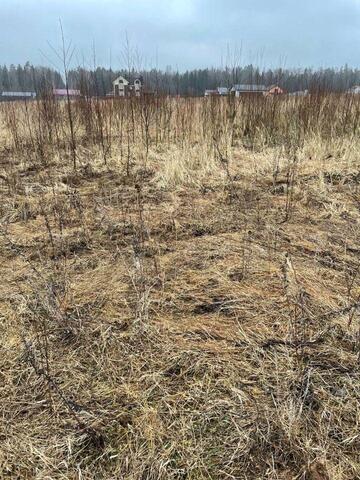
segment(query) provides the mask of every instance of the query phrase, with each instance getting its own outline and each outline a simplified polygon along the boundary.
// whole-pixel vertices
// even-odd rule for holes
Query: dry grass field
[[[360,478],[360,100],[350,96],[316,95],[304,98],[248,99],[185,99],[155,98],[121,101],[84,100],[67,104],[48,98],[32,103],[0,104],[0,389],[1,421],[0,478],[19,479],[135,480],[202,479],[354,480]]]

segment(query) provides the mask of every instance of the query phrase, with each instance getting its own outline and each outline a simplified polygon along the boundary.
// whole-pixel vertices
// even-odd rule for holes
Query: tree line
[[[80,67],[68,70],[68,87],[80,89],[83,94],[103,96],[112,91],[112,82],[119,74],[131,80],[136,76],[143,76],[145,86],[148,90],[161,92],[176,95],[203,95],[205,89],[211,89],[221,86],[230,86],[240,83],[253,83],[267,85],[278,84],[288,92],[303,90],[320,90],[340,92],[360,83],[360,69],[352,68],[345,66],[341,68],[306,69],[285,69],[281,68],[261,70],[253,65],[235,67],[196,69],[183,72],[175,71],[169,67],[164,70],[154,69],[144,71],[126,70],[114,70],[109,68],[99,67],[91,70]],[[33,66],[28,62],[24,65],[0,66],[0,91],[32,91],[41,92],[48,88],[65,88],[64,74],[52,68],[41,66]]]

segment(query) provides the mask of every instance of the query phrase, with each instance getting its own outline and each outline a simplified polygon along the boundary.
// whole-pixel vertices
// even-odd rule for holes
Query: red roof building
[[[80,94],[80,90],[70,89],[53,89],[53,95],[56,97],[61,97],[59,98],[67,97],[68,94],[69,96],[70,97],[78,97],[82,94]]]

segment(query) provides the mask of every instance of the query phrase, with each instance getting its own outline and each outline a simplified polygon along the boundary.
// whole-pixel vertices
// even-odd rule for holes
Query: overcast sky
[[[43,51],[52,62],[55,58],[47,42],[57,47],[59,43],[59,18],[61,18],[67,38],[72,40],[77,49],[73,64],[91,61],[92,44],[95,44],[97,63],[108,67],[111,59],[113,68],[123,67],[122,54],[126,32],[133,48],[137,47],[144,67],[157,66],[164,69],[167,65],[183,70],[190,68],[218,66],[235,61],[242,63],[255,62],[263,66],[301,67],[308,66],[340,66],[346,64],[360,68],[360,0],[139,0],[0,0],[0,64],[31,62],[37,64],[49,63],[39,51]]]

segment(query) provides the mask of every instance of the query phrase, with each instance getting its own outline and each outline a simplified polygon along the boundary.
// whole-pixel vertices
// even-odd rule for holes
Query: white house
[[[118,76],[113,82],[113,97],[122,97],[135,96],[140,97],[142,90],[143,85],[141,77],[135,78],[133,85],[131,85],[129,81],[122,76]]]
[[[118,76],[113,82],[113,96],[117,97],[120,96],[122,97],[126,96],[128,88],[129,82],[122,76]]]

